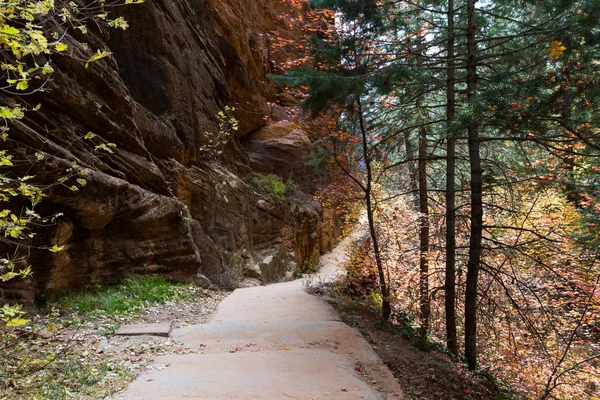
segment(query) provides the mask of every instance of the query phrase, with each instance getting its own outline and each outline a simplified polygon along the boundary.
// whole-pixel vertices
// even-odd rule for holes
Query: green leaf
[[[63,250],[64,248],[64,246],[59,246],[55,244],[53,247],[48,249],[50,252],[57,253]]]
[[[16,89],[19,90],[26,90],[29,88],[29,84],[27,80],[22,80],[16,85]]]
[[[7,282],[7,281],[11,280],[20,275],[21,274],[11,271],[0,276],[0,280],[3,282]]]
[[[11,108],[3,106],[0,106],[0,117],[3,118],[9,118],[9,119],[14,117],[14,115]]]
[[[53,67],[48,63],[46,63],[42,68],[41,72],[43,73],[41,74],[47,75],[53,73],[54,71]]]

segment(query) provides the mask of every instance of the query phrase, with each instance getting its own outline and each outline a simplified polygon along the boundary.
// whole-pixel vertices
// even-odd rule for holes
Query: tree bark
[[[447,128],[448,134],[446,159],[447,163],[446,180],[446,242],[445,289],[445,312],[447,347],[453,354],[458,355],[458,347],[456,321],[456,220],[455,193],[456,155],[456,139],[450,129],[455,116],[456,109],[455,72],[455,40],[454,21],[455,15],[454,0],[448,0],[448,31],[447,54],[448,58],[447,85]]]
[[[362,106],[360,100],[357,100],[359,123],[361,134],[363,151],[367,176],[367,181],[365,187],[365,196],[369,229],[370,234],[379,277],[380,290],[382,297],[382,320],[388,321],[391,314],[391,307],[388,287],[386,281],[379,245],[377,233],[375,227],[374,216],[374,212],[372,200],[372,186],[373,178],[371,160],[368,145],[368,139],[366,129],[364,122]]]
[[[471,182],[471,226],[465,297],[465,355],[470,369],[474,370],[477,366],[477,298],[478,278],[480,265],[483,222],[482,189],[482,172],[480,150],[479,132],[476,120],[472,117],[468,127],[468,142]],[[477,0],[467,0],[467,83],[468,99],[471,103],[475,101],[478,83],[476,30],[475,11],[475,4]]]
[[[429,297],[429,267],[430,229],[427,174],[427,130],[424,128],[419,128],[419,147],[418,175],[419,187],[419,197],[420,227],[419,237],[420,239],[420,257],[419,261],[420,269],[420,318],[424,335],[429,329],[429,321],[431,309]]]
[[[418,206],[418,163],[412,161],[407,163],[407,167],[410,181],[411,197],[415,210]],[[415,149],[411,142],[411,137],[410,132],[406,134],[405,142],[406,156],[407,160],[414,160],[416,157],[415,153]]]

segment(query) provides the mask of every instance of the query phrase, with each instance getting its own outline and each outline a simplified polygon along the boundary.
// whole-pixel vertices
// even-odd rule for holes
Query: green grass
[[[131,277],[118,286],[100,287],[60,297],[50,302],[47,306],[56,308],[62,311],[73,311],[84,316],[97,313],[103,313],[107,315],[122,315],[141,310],[147,307],[169,301],[184,301],[193,298],[196,294],[195,288],[188,284],[182,283],[174,283],[160,278],[146,277]]]

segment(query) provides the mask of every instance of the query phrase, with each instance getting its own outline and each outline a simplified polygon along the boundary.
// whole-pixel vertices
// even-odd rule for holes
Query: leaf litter
[[[120,325],[127,324],[172,322],[174,328],[208,322],[216,307],[229,293],[222,291],[205,289],[189,286],[194,292],[192,299],[172,301],[145,307],[120,315],[108,315],[101,311],[88,315],[80,315],[75,312],[64,313],[56,309],[49,310],[33,318],[27,326],[9,330],[0,327],[0,399],[109,399],[124,388],[144,370],[169,368],[169,364],[153,365],[153,360],[158,356],[172,354],[204,353],[206,344],[194,349],[174,340],[150,336],[114,336]]]

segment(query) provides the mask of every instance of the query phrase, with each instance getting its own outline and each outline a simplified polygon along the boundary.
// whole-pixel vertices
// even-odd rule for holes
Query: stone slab
[[[171,321],[166,323],[140,324],[123,325],[119,329],[114,335],[125,336],[140,336],[145,335],[152,336],[169,337],[172,327]]]
[[[243,351],[259,351],[277,349],[319,348],[332,350],[335,354],[340,354],[352,360],[356,360],[362,363],[378,364],[381,360],[358,331],[339,321],[288,321],[284,322],[257,323],[247,322],[213,323],[198,325],[194,325],[173,330],[172,335],[173,339],[184,343],[194,349],[202,349],[208,354],[227,352],[240,347]]]
[[[220,304],[212,322],[279,322],[302,321],[340,321],[339,314],[330,306],[314,296],[307,294],[300,280],[286,283],[242,289],[237,289]]]
[[[162,356],[157,359],[156,363],[169,366],[161,370],[152,370],[144,372],[130,387],[127,393],[116,398],[118,400],[152,400],[199,399],[222,400],[250,399],[351,400],[384,400],[382,394],[362,380],[349,360],[325,350],[305,350],[252,352],[248,353]]]

